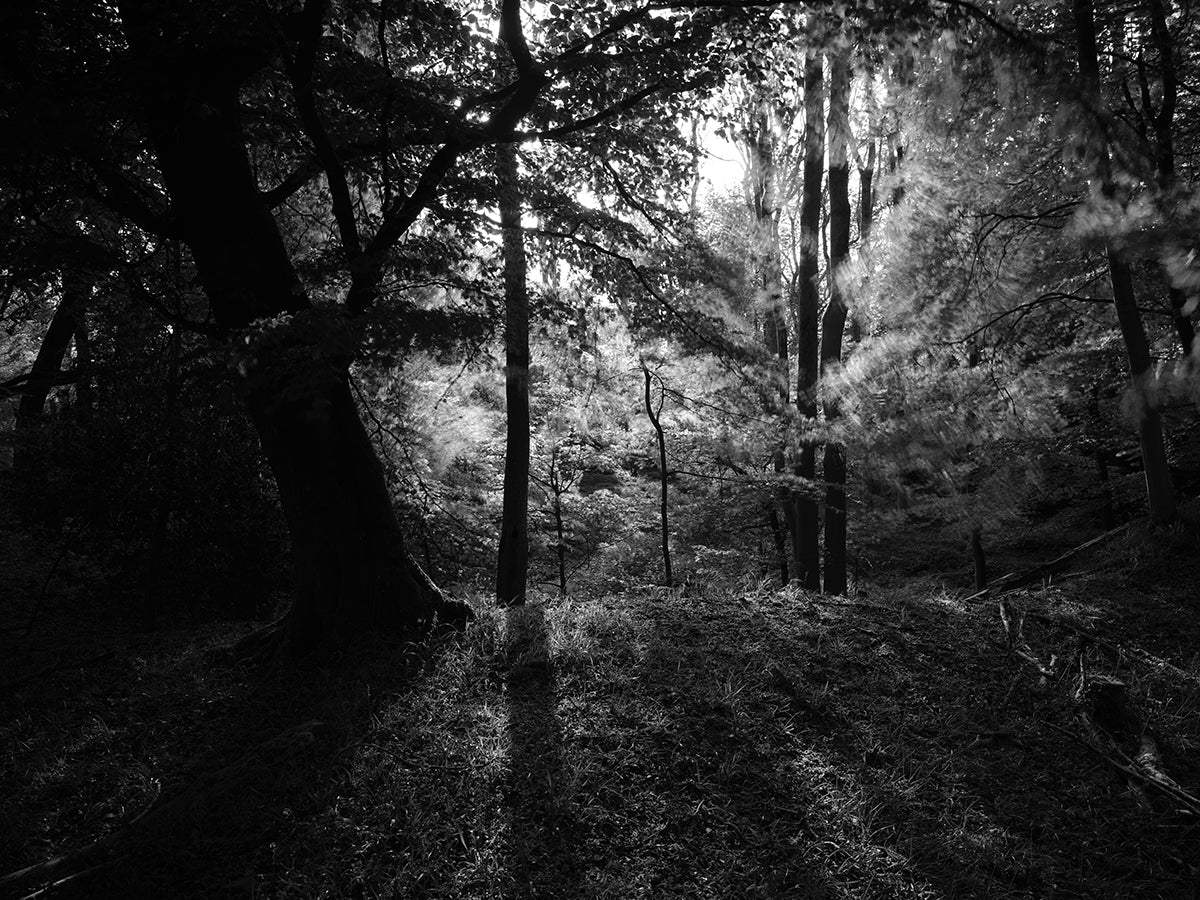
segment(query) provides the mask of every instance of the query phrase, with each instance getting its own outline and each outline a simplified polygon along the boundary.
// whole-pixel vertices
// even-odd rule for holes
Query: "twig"
[[[1094,743],[1071,730],[1047,721],[1046,725],[1073,738],[1094,752],[1120,772],[1161,792],[1165,796],[1194,815],[1200,816],[1200,800],[1184,790],[1170,778],[1161,774],[1144,772],[1126,754],[1113,744],[1108,748],[1112,753],[1105,752],[1105,748]]]

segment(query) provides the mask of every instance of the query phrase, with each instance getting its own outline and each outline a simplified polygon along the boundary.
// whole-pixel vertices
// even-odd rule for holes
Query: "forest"
[[[0,898],[1194,898],[1200,896],[1200,232],[1200,4],[1180,0],[25,0],[0,6]]]

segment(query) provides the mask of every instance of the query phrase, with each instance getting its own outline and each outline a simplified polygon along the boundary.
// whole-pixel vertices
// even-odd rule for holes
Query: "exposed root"
[[[298,754],[313,744],[323,723],[313,720],[294,727],[259,745],[225,768],[200,778],[183,791],[164,801],[160,799],[131,822],[109,836],[78,849],[0,877],[0,895],[11,896],[25,895],[42,885],[63,884],[97,872],[113,864],[138,842],[156,842],[194,827],[219,798],[249,783],[259,774],[277,768],[281,762]]]

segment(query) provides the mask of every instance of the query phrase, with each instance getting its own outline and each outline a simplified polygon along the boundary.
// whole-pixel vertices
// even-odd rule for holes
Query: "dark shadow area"
[[[727,606],[718,610],[697,599],[692,607],[671,603],[642,607],[649,617],[648,643],[636,673],[646,695],[659,701],[659,720],[637,752],[646,754],[655,767],[670,773],[669,781],[658,785],[663,802],[655,841],[669,850],[655,854],[674,864],[655,875],[654,889],[672,897],[823,898],[838,896],[823,860],[823,839],[813,807],[819,801],[807,769],[819,765],[816,758],[787,752],[795,734],[813,728],[836,734],[849,728],[837,710],[792,690],[774,709],[763,709],[752,682],[766,675],[756,649],[743,645],[747,624],[730,616]],[[795,654],[795,644],[788,646],[786,656]]]
[[[584,867],[576,852],[583,831],[574,804],[564,790],[567,774],[562,729],[557,709],[555,672],[544,606],[537,602],[507,611],[503,652],[505,697],[510,770],[505,795],[510,813],[507,838],[511,881],[503,896],[512,900],[555,897],[568,898],[583,896]]]
[[[272,896],[277,892],[275,848],[296,836],[303,823],[333,804],[344,776],[341,765],[347,750],[368,739],[379,699],[411,689],[440,646],[435,637],[426,647],[364,637],[353,653],[312,663],[263,669],[228,665],[226,655],[183,635],[156,635],[117,650],[100,673],[71,669],[28,683],[0,698],[8,747],[0,789],[12,802],[4,829],[4,874],[79,849],[115,833],[126,837],[58,872],[41,897],[177,897]],[[14,897],[31,894],[48,883],[39,880],[10,887]],[[338,886],[351,893],[353,883]]]

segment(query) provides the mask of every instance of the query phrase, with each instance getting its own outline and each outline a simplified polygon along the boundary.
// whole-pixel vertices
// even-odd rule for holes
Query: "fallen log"
[[[1127,524],[1106,532],[1078,546],[1056,558],[1033,568],[1021,574],[1011,574],[1003,577],[984,589],[966,597],[964,602],[978,601],[999,593],[1006,593],[1043,580],[1048,577],[1064,572],[1069,568],[1075,557],[1118,536],[1131,527]]]

